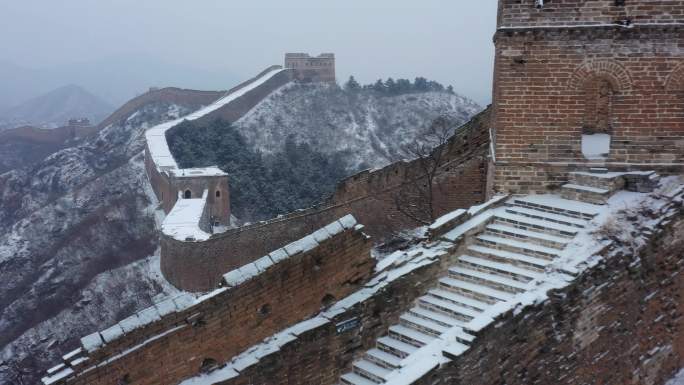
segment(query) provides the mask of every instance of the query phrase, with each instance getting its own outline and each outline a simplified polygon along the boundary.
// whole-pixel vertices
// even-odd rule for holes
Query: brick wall
[[[585,273],[570,286],[552,295],[550,300],[517,315],[509,314],[502,320],[482,331],[478,342],[468,351],[443,368],[424,379],[420,384],[505,384],[509,385],[546,384],[572,385],[587,384],[661,385],[684,365],[684,223],[684,212],[680,212],[678,222],[652,239],[649,246],[637,254],[619,255]]]
[[[297,339],[281,347],[279,351],[261,358],[258,363],[242,370],[239,376],[228,380],[216,383],[216,385],[248,385],[305,384],[328,385],[337,384],[340,375],[350,370],[352,361],[374,346],[376,339],[384,334],[389,326],[397,322],[403,311],[419,296],[423,294],[433,283],[433,277],[439,274],[440,264],[434,263],[419,268],[394,281],[373,296],[336,316],[329,323],[298,335]],[[352,329],[338,332],[336,325],[348,320],[358,320],[356,327]]]
[[[191,291],[204,291],[216,287],[223,273],[252,261],[346,214],[353,214],[365,227],[365,231],[378,242],[399,231],[421,225],[421,223],[401,212],[397,206],[397,195],[405,190],[410,193],[402,196],[402,205],[425,205],[424,198],[410,194],[417,183],[411,179],[421,180],[420,169],[416,162],[397,162],[377,171],[360,173],[341,182],[329,202],[322,206],[298,212],[266,222],[227,231],[202,242],[183,242],[161,235],[161,267],[166,279],[177,287]],[[433,201],[437,217],[458,208],[469,207],[484,201],[487,175],[487,154],[489,147],[489,110],[485,110],[462,128],[460,132],[447,143],[447,155],[435,181],[435,191]]]
[[[617,255],[587,271],[568,287],[552,293],[549,299],[539,305],[528,307],[518,314],[511,311],[480,332],[472,348],[446,365],[433,369],[415,385],[471,385],[588,384],[663,385],[684,362],[684,211],[679,216],[665,229],[656,233],[649,245],[636,254]],[[339,334],[332,323],[310,330],[248,368],[241,370],[239,376],[215,385],[310,384],[331,385],[336,384],[340,374],[347,371],[352,360],[372,346],[374,341],[419,296],[428,288],[440,273],[439,263],[416,270],[392,283],[384,290],[335,317],[335,322],[358,318],[361,322],[358,328]]]
[[[173,313],[160,320],[125,335],[91,354],[88,361],[75,367],[77,375],[69,380],[68,384],[117,384],[124,378],[134,385],[173,384],[185,378],[198,374],[203,361],[209,358],[222,363],[272,334],[274,330],[281,330],[318,312],[326,295],[341,298],[360,288],[373,271],[374,261],[370,256],[370,242],[361,231],[350,229],[330,238],[311,251],[298,254],[280,262],[250,280],[236,287],[230,288],[179,313]]]
[[[98,130],[112,124],[127,118],[136,111],[148,104],[162,102],[171,103],[183,106],[193,110],[200,108],[198,107],[209,105],[223,95],[224,91],[202,91],[183,89],[169,87],[156,90],[152,90],[131,100],[118,109],[97,126]]]
[[[344,210],[329,209],[327,210],[310,210],[263,223],[259,223],[235,229],[214,236],[208,240],[199,242],[186,242],[177,240],[162,234],[160,239],[161,249],[161,269],[166,279],[176,287],[195,292],[211,290],[219,284],[224,273],[251,262],[266,254],[308,234],[346,214]]]
[[[343,181],[337,187],[332,199],[336,203],[345,203],[358,220],[366,226],[371,235],[381,237],[422,223],[408,217],[397,209],[398,197],[403,206],[425,206],[425,201],[414,193],[414,187],[424,183],[423,172],[417,160],[410,162],[397,162],[379,170],[362,172]],[[490,109],[486,109],[461,128],[445,145],[446,149],[442,165],[437,172],[434,184],[433,203],[436,217],[459,208],[469,207],[484,201],[485,197],[489,143]],[[401,193],[407,193],[405,197]]]
[[[221,119],[231,123],[237,121],[270,94],[282,86],[293,80],[294,74],[292,70],[287,69],[275,75],[263,83],[221,108],[197,120],[198,125],[205,124],[216,119]],[[254,78],[249,80],[234,88],[233,90],[238,89],[262,76],[262,75],[279,67],[280,66],[271,66],[259,74]]]
[[[626,0],[623,6],[617,6],[615,0],[556,0],[544,1],[544,6],[539,9],[535,7],[535,0],[499,0],[499,26],[539,26],[562,25],[612,24],[617,21],[629,18],[634,23],[684,23],[684,4],[677,0]]]
[[[496,158],[495,188],[500,191],[523,192],[540,192],[556,187],[565,180],[567,171],[596,166],[624,169],[684,170],[684,97],[680,85],[684,70],[684,30],[683,26],[634,25],[630,28],[615,26],[584,28],[570,28],[561,25],[590,21],[611,20],[619,13],[644,22],[683,21],[684,3],[672,1],[626,1],[627,7],[613,7],[614,1],[549,1],[538,11],[531,2],[500,1],[499,28],[495,37],[496,49],[494,107]],[[581,134],[606,133],[612,136],[610,153],[605,160],[587,161],[581,152]],[[523,28],[550,24],[553,28]]]

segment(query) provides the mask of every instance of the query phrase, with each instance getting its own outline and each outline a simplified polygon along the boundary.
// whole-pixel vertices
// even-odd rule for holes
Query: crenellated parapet
[[[132,315],[107,328],[83,337],[78,348],[63,357],[63,363],[52,368],[43,379],[44,384],[172,384],[212,368],[218,362],[226,361],[280,329],[289,327],[316,314],[321,308],[359,289],[369,280],[376,262],[370,255],[371,241],[353,216],[346,216],[323,226],[301,238],[231,271],[224,271],[220,287],[203,295],[182,294],[155,304]]]

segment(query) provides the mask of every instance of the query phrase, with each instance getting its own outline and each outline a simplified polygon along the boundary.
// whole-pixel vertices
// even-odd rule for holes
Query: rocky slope
[[[430,92],[410,93],[394,96],[386,96],[370,90],[347,91],[335,85],[290,83],[268,97],[235,124],[238,129],[251,145],[265,153],[273,153],[281,149],[287,137],[293,135],[297,141],[309,143],[325,154],[348,150],[353,154],[352,167],[357,168],[364,164],[370,167],[379,167],[408,156],[404,150],[405,145],[421,138],[421,133],[433,120],[441,115],[448,115],[456,124],[464,123],[482,108],[463,96],[446,92]]]
[[[178,105],[166,103],[148,103],[123,121],[109,126],[81,144],[58,151],[36,164],[0,174],[0,304],[0,383],[22,383],[15,379],[18,370],[24,371],[23,384],[35,383],[47,363],[56,357],[46,357],[48,344],[63,353],[75,345],[77,337],[94,327],[112,322],[135,309],[149,304],[151,297],[164,291],[163,284],[148,273],[149,267],[128,265],[153,255],[157,247],[155,220],[156,202],[147,183],[143,165],[144,131],[151,124],[187,113],[188,109]]]

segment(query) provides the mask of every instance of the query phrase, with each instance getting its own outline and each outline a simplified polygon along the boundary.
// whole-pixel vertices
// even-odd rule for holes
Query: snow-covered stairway
[[[487,314],[496,314],[493,309],[535,288],[545,280],[547,268],[600,211],[599,206],[548,195],[509,198],[504,206],[488,210],[483,230],[467,238],[446,274],[438,278],[434,287],[415,301],[412,308],[401,315],[399,323],[392,325],[384,336],[377,339],[375,348],[367,351],[363,357],[353,363],[352,371],[341,376],[341,384],[354,385],[389,384],[410,384],[413,371],[410,367],[421,361],[421,356],[439,354],[444,346],[440,341],[448,341],[449,352],[458,354],[466,350],[474,340],[474,334],[493,319]]]

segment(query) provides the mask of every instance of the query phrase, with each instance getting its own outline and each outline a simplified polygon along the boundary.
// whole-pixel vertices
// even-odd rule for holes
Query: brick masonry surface
[[[648,246],[638,252],[616,255],[584,273],[570,286],[552,293],[549,299],[538,305],[528,307],[518,314],[513,311],[506,313],[481,332],[470,350],[443,367],[435,369],[414,384],[423,385],[512,385],[546,384],[573,385],[582,384],[663,385],[684,363],[684,210],[670,226],[654,235]],[[329,324],[310,330],[256,364],[242,371],[239,376],[216,385],[314,384],[335,385],[340,374],[350,369],[351,361],[373,346],[374,341],[414,300],[428,289],[441,271],[437,263],[417,270],[403,277],[372,297],[336,317],[340,321],[356,318],[361,320],[360,326],[354,330],[338,334],[334,326]]]
[[[567,171],[587,168],[590,164],[581,153],[582,134],[605,133],[611,135],[610,153],[606,159],[590,162],[596,166],[605,166],[616,169],[656,169],[664,173],[684,172],[684,29],[682,25],[657,25],[684,21],[684,3],[680,1],[626,1],[627,6],[615,7],[613,1],[561,1],[547,1],[542,9],[536,9],[531,1],[501,1],[499,12],[499,28],[495,36],[496,53],[494,83],[494,127],[496,148],[495,190],[520,193],[543,192],[567,181]],[[577,23],[608,23],[614,25],[590,27],[568,27]],[[629,18],[633,24],[628,28],[614,24],[617,19]]]
[[[90,354],[89,360],[75,367],[77,375],[68,381],[69,384],[116,384],[127,383],[139,385],[176,384],[182,379],[199,374],[203,363],[226,361],[272,334],[314,314],[332,298],[340,299],[358,289],[369,279],[374,267],[374,261],[370,256],[371,241],[360,231],[351,229],[343,232],[323,242],[316,248],[308,252],[298,254],[278,263],[240,286],[230,288],[179,313],[174,313],[144,327],[129,333]]]

